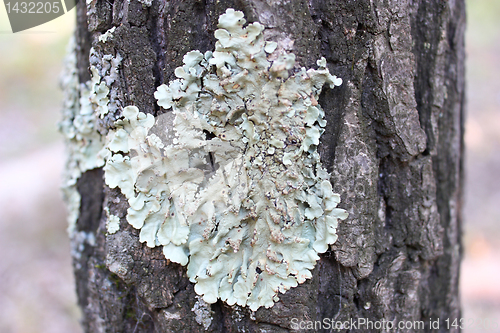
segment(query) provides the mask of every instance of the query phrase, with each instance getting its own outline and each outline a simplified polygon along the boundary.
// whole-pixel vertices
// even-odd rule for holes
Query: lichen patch
[[[341,197],[333,192],[327,171],[322,167],[317,147],[326,122],[318,98],[324,83],[337,87],[343,81],[329,73],[324,58],[317,61],[318,69],[295,69],[295,55],[290,53],[273,54],[273,62],[269,56],[276,50],[276,43],[265,41],[262,33],[264,26],[257,22],[244,26],[243,13],[229,9],[219,18],[219,29],[214,33],[218,41],[213,52],[190,51],[184,57],[184,65],[175,70],[176,80],[159,87],[155,94],[158,104],[168,111],[156,119],[131,105],[123,109],[123,119],[115,122],[116,129],[110,132],[108,148],[111,154],[104,168],[106,184],[112,188],[119,187],[129,202],[127,221],[135,228],[140,229],[140,241],[151,247],[162,246],[165,257],[187,267],[188,278],[195,284],[195,291],[209,304],[221,299],[230,305],[249,306],[253,311],[262,306],[271,307],[282,293],[311,277],[311,271],[319,258],[337,238],[336,231],[338,221],[347,217],[346,211],[337,207]]]
[[[58,125],[60,131],[63,135],[66,143],[67,159],[62,189],[68,208],[68,231],[71,235],[75,229],[75,225],[78,219],[81,199],[76,187],[78,179],[84,172],[104,165],[108,152],[104,147],[105,145],[104,139],[97,130],[97,118],[94,107],[98,106],[107,109],[107,87],[100,84],[93,70],[93,80],[79,85],[76,65],[75,42],[72,38],[68,46],[68,54],[65,60],[65,66],[61,81],[65,96],[61,120]]]

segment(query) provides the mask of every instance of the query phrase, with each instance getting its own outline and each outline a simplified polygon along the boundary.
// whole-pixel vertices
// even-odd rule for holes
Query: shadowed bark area
[[[326,318],[342,321],[364,318],[374,321],[423,321],[428,333],[430,318],[441,321],[440,332],[455,331],[444,326],[444,319],[460,317],[458,286],[462,202],[464,89],[464,44],[465,6],[463,1],[305,0],[278,1],[250,0],[228,1],[154,0],[150,8],[137,0],[93,0],[86,6],[82,0],[78,5],[77,57],[80,82],[87,82],[89,65],[100,61],[106,55],[121,55],[120,79],[114,83],[116,98],[122,106],[135,105],[143,112],[157,115],[160,111],[153,97],[156,87],[173,79],[174,69],[182,64],[183,55],[194,48],[203,52],[214,49],[218,17],[229,7],[243,11],[248,22],[258,21],[266,26],[265,35],[285,49],[295,53],[299,66],[312,67],[322,55],[326,58],[330,72],[343,79],[343,85],[335,90],[324,89],[319,101],[325,112],[328,123],[319,148],[323,165],[331,172],[334,192],[341,194],[340,206],[349,212],[349,217],[339,225],[337,242],[320,259],[309,281],[280,295],[280,300],[270,309],[261,308],[254,313],[247,309],[219,302],[210,306],[209,325],[205,328],[192,310],[198,298],[182,267],[165,259],[160,248],[151,249],[139,242],[138,231],[126,223],[127,201],[119,191],[105,187],[101,170],[89,170],[80,179],[78,189],[82,197],[81,212],[76,231],[94,234],[95,242],[81,242],[75,248],[74,262],[79,300],[84,315],[83,324],[86,332],[304,332],[309,330],[292,324]],[[120,231],[112,235],[106,234],[104,206],[121,219]],[[105,134],[113,120],[109,114],[100,123],[100,132]],[[115,26],[114,38],[102,43],[98,37]],[[355,332],[374,332],[379,330],[358,326]],[[94,51],[89,61],[90,45]]]

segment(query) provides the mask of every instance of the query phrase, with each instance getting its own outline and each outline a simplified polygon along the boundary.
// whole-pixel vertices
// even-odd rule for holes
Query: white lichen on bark
[[[318,61],[318,69],[295,69],[295,54],[281,53],[270,62],[268,53],[276,49],[275,43],[266,42],[262,34],[264,27],[257,22],[244,27],[245,21],[241,12],[229,9],[220,18],[215,52],[190,51],[184,58],[184,65],[174,71],[178,79],[159,87],[155,95],[161,107],[172,110],[157,119],[141,112],[133,105],[123,109],[124,119],[115,122],[116,130],[110,132],[108,148],[112,154],[104,168],[106,184],[112,188],[119,187],[130,203],[126,220],[140,231],[140,241],[151,247],[162,246],[166,258],[188,267],[188,276],[195,284],[195,290],[209,304],[220,298],[229,304],[248,305],[253,311],[262,306],[270,307],[278,300],[277,293],[284,292],[309,278],[320,253],[324,252],[335,242],[338,219],[345,219],[348,213],[336,207],[340,200],[338,194],[333,193],[328,174],[321,165],[317,146],[325,124],[324,113],[317,101],[323,85],[328,82],[331,88],[341,84],[341,80],[330,74],[323,59]],[[165,132],[169,127],[175,130]]]
[[[65,96],[63,105],[62,118],[58,125],[60,131],[63,135],[66,143],[67,159],[64,178],[62,188],[68,208],[68,231],[72,235],[79,215],[80,201],[80,196],[76,188],[77,181],[84,172],[104,165],[107,152],[104,148],[106,139],[99,134],[96,128],[97,117],[96,112],[96,104],[107,109],[108,100],[106,96],[109,90],[96,84],[98,74],[93,71],[94,78],[84,84],[79,84],[76,66],[75,45],[74,39],[71,39],[68,48],[68,53],[65,60],[65,67],[61,79],[61,83]]]
[[[191,310],[192,311],[193,311],[195,315],[195,319],[197,323],[203,326],[206,331],[210,326],[212,322],[213,318],[213,314],[211,309],[210,304],[206,303],[203,299],[198,296],[197,295],[197,300],[194,306]]]

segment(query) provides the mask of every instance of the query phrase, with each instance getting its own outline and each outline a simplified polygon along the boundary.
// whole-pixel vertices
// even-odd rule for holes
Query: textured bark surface
[[[93,0],[86,8],[83,0],[78,3],[77,55],[79,79],[83,83],[90,78],[88,69],[91,62],[99,62],[103,55],[120,53],[123,59],[114,97],[120,106],[135,105],[143,112],[157,115],[160,110],[152,97],[156,87],[174,78],[173,73],[187,51],[197,49],[203,52],[214,48],[217,19],[229,7],[243,11],[249,22],[258,21],[266,26],[265,36],[296,55],[299,66],[315,67],[315,61],[324,55],[332,72],[345,81],[339,89],[323,91],[319,101],[326,113],[328,124],[319,147],[323,164],[331,172],[334,192],[341,194],[341,207],[349,211],[349,218],[338,226],[339,239],[317,264],[312,279],[282,295],[274,307],[251,312],[246,308],[228,306],[220,301],[211,307],[209,332],[295,332],[290,319],[315,320],[330,318],[340,321],[362,318],[378,321],[424,321],[429,332],[429,319],[440,319],[442,332],[450,331],[443,324],[444,319],[460,317],[458,278],[460,256],[464,97],[464,37],[465,15],[464,1],[370,0],[292,0],[288,1],[244,0],[235,1],[155,0],[149,8],[136,0]],[[102,170],[90,170],[79,179],[78,188],[83,200],[76,230],[94,233],[96,243],[81,245],[79,259],[74,258],[79,302],[84,314],[83,323],[86,332],[204,332],[192,310],[197,298],[182,266],[166,261],[159,247],[152,249],[139,242],[138,232],[125,222],[127,203],[120,191],[104,186]],[[104,209],[121,218],[120,231],[113,235],[106,234]],[[116,27],[115,37],[105,43],[98,43],[98,37],[112,27]],[[101,133],[105,133],[113,120],[105,117],[100,124]],[[355,332],[374,332],[379,330],[360,328]],[[88,60],[91,45],[95,51]]]

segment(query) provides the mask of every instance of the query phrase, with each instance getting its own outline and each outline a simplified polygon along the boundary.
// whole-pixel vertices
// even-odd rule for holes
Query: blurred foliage
[[[467,14],[468,22],[467,39],[468,45],[477,45],[488,46],[493,40],[498,40],[500,31],[500,26],[499,22],[500,16],[500,1],[496,0],[467,0]]]
[[[74,10],[64,16],[40,26],[15,34],[11,33],[4,6],[0,5],[0,121],[2,125],[0,129],[0,160],[11,157],[18,156],[28,151],[32,151],[60,138],[56,129],[56,123],[59,118],[62,94],[59,88],[58,81],[62,66],[62,61],[67,43],[74,26]]]
[[[0,185],[0,250],[2,257],[0,264],[0,333],[34,333],[47,332],[54,333],[81,332],[78,322],[79,313],[76,303],[72,273],[69,240],[67,236],[65,213],[59,190],[60,178],[64,161],[61,137],[57,131],[57,122],[60,118],[62,95],[58,83],[67,42],[74,28],[75,10],[57,19],[40,26],[15,34],[11,32],[4,5],[0,4]]]
[[[468,27],[466,35],[467,63],[467,114],[465,131],[466,155],[466,171],[465,206],[464,210],[466,237],[466,251],[469,238],[477,234],[484,234],[487,241],[496,242],[495,246],[500,248],[498,240],[500,233],[500,205],[500,179],[491,176],[500,174],[500,133],[498,129],[500,125],[500,82],[498,78],[500,71],[500,0],[468,0]]]
[[[498,176],[500,172],[500,107],[500,82],[498,78],[500,74],[500,0],[467,0],[467,15],[466,48],[467,53],[466,74],[467,96],[465,132],[466,157],[465,166],[466,176],[463,213],[464,221],[464,243],[465,253],[461,271],[461,293],[463,304],[463,316],[469,318],[494,320],[497,324],[500,317],[500,286],[496,280],[500,272],[500,205],[500,180]],[[487,331],[500,332],[499,328]],[[464,333],[473,332],[466,329]]]

